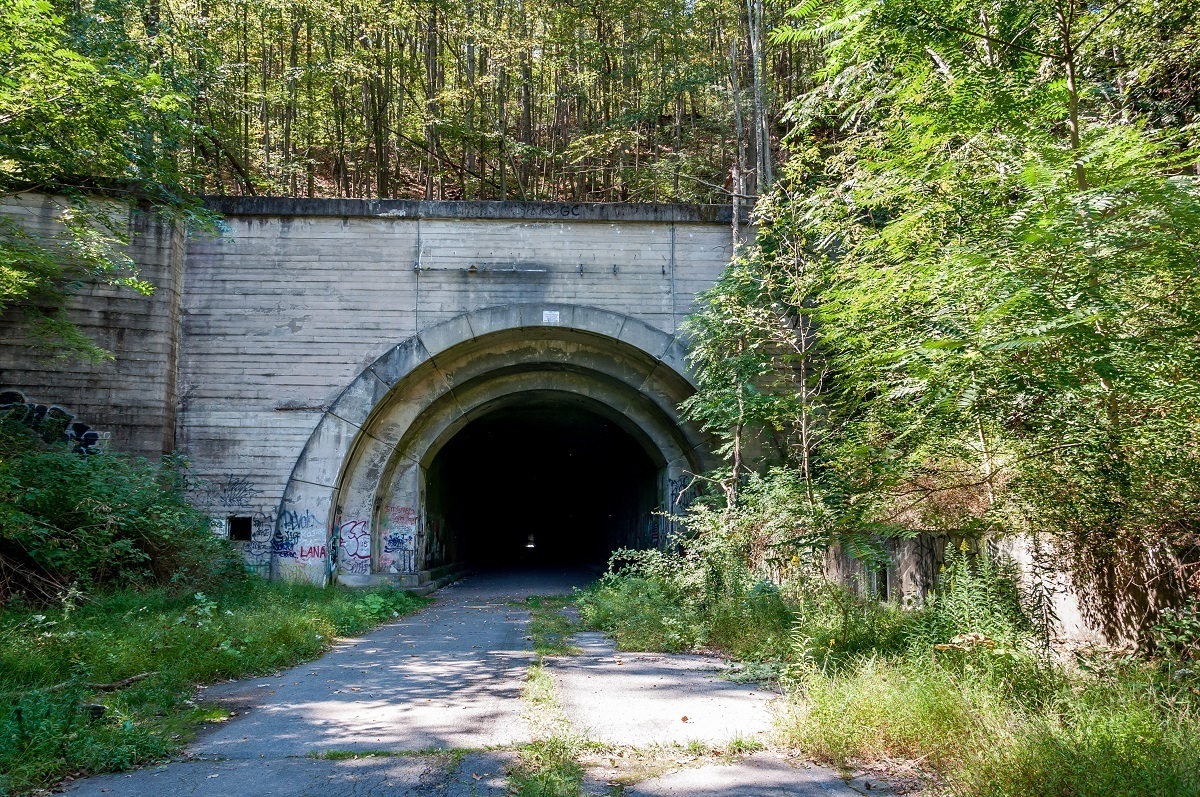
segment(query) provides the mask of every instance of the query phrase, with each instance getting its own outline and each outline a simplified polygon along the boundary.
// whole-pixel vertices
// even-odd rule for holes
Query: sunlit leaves
[[[808,302],[793,309],[814,319],[815,351],[834,378],[820,400],[827,433],[815,451],[818,493],[831,534],[852,527],[879,532],[1040,528],[1083,539],[1195,532],[1200,514],[1200,393],[1193,389],[1200,366],[1200,196],[1194,135],[1164,122],[1162,105],[1137,112],[1138,63],[1115,64],[1112,50],[1131,41],[1138,29],[1187,53],[1188,23],[1164,5],[1176,28],[1102,8],[1065,6],[1074,26],[1064,31],[1052,4],[846,1],[802,4],[777,42],[823,40],[829,57],[818,87],[790,107],[798,158],[788,168],[787,210],[764,217],[766,245],[732,266],[733,273],[788,272],[772,254],[790,246],[817,278]],[[722,338],[735,340],[751,312],[725,313]],[[1068,62],[1084,80],[1071,95],[1065,75]],[[1068,128],[1070,109],[1077,101],[1081,120],[1077,137]],[[1180,93],[1180,120],[1195,97]]]
[[[35,0],[0,0],[0,197],[31,191],[49,195],[57,226],[50,230],[25,227],[13,220],[0,220],[0,313],[21,313],[25,333],[41,347],[92,360],[109,357],[74,326],[63,309],[68,296],[92,285],[110,285],[148,294],[153,288],[140,278],[124,249],[131,201],[144,201],[166,215],[193,215],[195,201],[187,196],[179,155],[191,133],[191,86],[181,78],[140,8],[107,0],[71,5]],[[9,203],[15,219],[21,218],[20,202]],[[104,200],[89,198],[99,189]]]

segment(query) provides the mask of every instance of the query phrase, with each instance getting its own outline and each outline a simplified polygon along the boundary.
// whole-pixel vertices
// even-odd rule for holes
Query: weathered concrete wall
[[[431,203],[354,200],[240,199],[212,202],[229,220],[224,234],[189,240],[183,310],[183,351],[180,374],[179,448],[193,462],[197,501],[215,518],[251,516],[253,529],[245,551],[258,563],[282,556],[290,568],[304,558],[320,560],[337,512],[333,496],[354,438],[361,435],[382,394],[394,385],[369,374],[396,370],[387,356],[402,343],[421,352],[415,363],[504,328],[558,326],[616,340],[624,335],[631,350],[650,346],[649,368],[670,350],[677,369],[683,369],[682,352],[671,348],[697,293],[712,285],[731,256],[731,233],[718,208],[500,203]],[[311,437],[319,450],[297,465]],[[419,489],[415,482],[405,487],[413,501]]]
[[[173,450],[177,402],[175,377],[179,343],[180,290],[183,276],[184,239],[182,228],[136,209],[128,210],[114,203],[114,211],[125,214],[130,241],[126,252],[139,266],[141,276],[156,288],[150,297],[126,288],[88,287],[69,300],[69,316],[93,341],[114,355],[114,361],[93,365],[61,360],[29,346],[22,340],[19,315],[7,315],[0,322],[0,391],[19,391],[30,404],[56,406],[103,436],[98,444],[154,457]],[[0,200],[0,213],[14,219],[31,231],[52,237],[58,230],[58,216],[67,205],[65,198],[41,195],[20,195]]]

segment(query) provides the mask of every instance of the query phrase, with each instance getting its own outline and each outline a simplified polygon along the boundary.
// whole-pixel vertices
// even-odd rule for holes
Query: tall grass
[[[425,601],[400,591],[360,592],[246,578],[236,579],[218,592],[182,594],[162,589],[105,593],[76,605],[74,597],[53,608],[15,610],[9,606],[0,615],[0,794],[19,794],[50,785],[68,773],[117,771],[171,753],[187,740],[199,722],[212,717],[212,711],[199,709],[189,700],[196,684],[272,671],[319,655],[338,637],[360,632],[380,621],[413,611]],[[125,688],[108,691],[94,688],[149,673]]]
[[[1152,665],[1143,665],[1114,679],[1099,680],[1040,664],[1018,668],[1006,675],[988,672],[987,666],[952,666],[925,659],[872,657],[862,659],[835,675],[811,674],[792,692],[791,710],[779,723],[786,744],[841,768],[906,758],[940,774],[953,794],[970,797],[1157,795],[1200,795],[1200,730],[1196,700],[1180,700],[1181,687],[1168,687],[1166,692],[1148,686],[1155,676]],[[1013,681],[1032,676],[1039,687],[1014,689]]]
[[[837,767],[891,766],[899,759],[933,777],[946,792],[962,797],[1087,797],[1200,795],[1200,682],[1185,651],[1196,642],[1192,615],[1186,613],[1160,634],[1177,661],[1131,658],[1068,662],[1048,656],[1026,611],[1014,572],[986,556],[951,550],[936,593],[923,609],[908,611],[853,594],[818,577],[774,587],[737,568],[714,579],[703,569],[720,566],[720,560],[695,561],[686,555],[640,554],[618,558],[615,569],[579,600],[583,620],[613,635],[622,648],[671,651],[715,647],[734,657],[773,664],[746,670],[777,673],[788,694],[787,708],[779,717],[780,744]]]

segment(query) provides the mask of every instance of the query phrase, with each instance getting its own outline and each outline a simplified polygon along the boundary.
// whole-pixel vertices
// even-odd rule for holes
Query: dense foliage
[[[1195,557],[1200,490],[1200,283],[1200,188],[1195,130],[1200,39],[1190,2],[1097,5],[1009,2],[986,7],[957,2],[844,0],[801,4],[775,42],[822,41],[826,57],[815,88],[790,104],[792,152],[775,195],[759,204],[760,234],[709,295],[691,326],[702,389],[690,404],[692,415],[726,437],[733,471],[722,482],[735,493],[749,442],[780,450],[790,465],[776,477],[793,499],[772,504],[761,518],[798,517],[804,533],[778,536],[775,543],[840,543],[870,554],[869,537],[1031,531],[1051,534],[1093,571],[1148,543]]]
[[[63,224],[56,229],[39,229],[0,217],[0,314],[20,314],[33,342],[66,354],[95,360],[109,356],[76,330],[63,309],[67,296],[89,285],[114,285],[148,293],[153,287],[142,281],[120,245],[127,242],[130,207],[141,202],[167,214],[197,219],[194,200],[187,198],[193,182],[183,174],[179,153],[191,138],[193,88],[187,76],[151,41],[118,22],[142,13],[135,4],[60,4],[39,0],[0,0],[0,198],[29,190],[54,195]],[[107,202],[95,202],[96,191],[108,197]]]
[[[71,589],[91,594],[96,588],[172,585],[181,590],[205,588],[218,581],[237,580],[243,569],[226,542],[212,534],[208,518],[188,503],[182,472],[169,457],[159,464],[114,453],[82,456],[47,430],[38,435],[22,424],[6,421],[0,425],[0,607],[15,597],[36,602],[49,600]]]
[[[782,7],[758,0],[675,2],[648,8],[618,0],[596,0],[577,6],[548,3],[307,0],[293,3],[169,0],[147,4],[118,0],[3,0],[0,40],[0,176],[41,184],[71,176],[124,178],[144,189],[158,183],[164,196],[184,187],[192,192],[433,198],[620,200],[709,200],[770,183],[782,96],[800,89],[815,47],[801,43],[767,49],[764,33],[781,19]]]

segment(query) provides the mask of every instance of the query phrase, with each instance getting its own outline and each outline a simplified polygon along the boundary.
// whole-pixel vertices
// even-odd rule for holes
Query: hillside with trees
[[[701,296],[688,328],[698,389],[684,411],[720,441],[723,468],[701,475],[678,550],[621,553],[600,585],[577,598],[583,621],[637,650],[721,650],[789,694],[781,735],[794,751],[837,765],[908,766],[929,788],[959,795],[1193,795],[1200,791],[1200,46],[1200,0],[960,2],[956,0],[672,0],[647,6],[622,0],[146,0],[0,0],[0,197],[31,191],[63,197],[63,230],[47,237],[0,220],[0,312],[20,314],[34,342],[78,358],[106,357],[63,313],[69,295],[93,283],[146,291],[108,214],[114,200],[201,225],[215,223],[197,197],[216,194],[530,201],[734,203],[755,221],[718,285]],[[18,424],[0,440],[0,575],[7,601],[17,576],[40,586],[0,618],[1,758],[15,793],[43,786],[72,771],[128,767],[183,744],[159,716],[181,712],[192,682],[272,669],[323,650],[330,638],[417,607],[402,593],[356,597],[248,583],[239,575],[217,596],[230,558],[209,574],[168,561],[172,535],[209,539],[173,465],[80,459],[58,439],[32,439]],[[924,536],[942,541],[942,580],[905,610],[877,590],[897,546]],[[144,674],[117,723],[68,738],[81,695]],[[1118,651],[1057,649],[1055,599],[1070,590]],[[281,605],[323,606],[283,629],[279,655],[259,655]],[[87,557],[86,538],[100,526],[121,557]],[[835,583],[825,568],[835,555],[851,563],[851,583]],[[136,611],[154,618],[137,635],[124,626]],[[119,636],[130,646],[120,662],[107,649]],[[1026,567],[1012,569],[1000,554],[1016,548]],[[81,585],[98,599],[77,613]],[[203,630],[188,648],[178,627]]]

